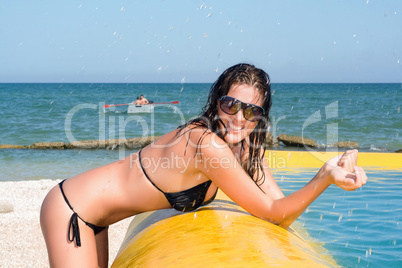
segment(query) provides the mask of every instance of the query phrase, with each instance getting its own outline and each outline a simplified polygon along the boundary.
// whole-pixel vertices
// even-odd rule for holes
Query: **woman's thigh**
[[[98,261],[99,267],[108,267],[109,252],[108,243],[108,227],[97,234],[95,237],[97,252]]]
[[[68,238],[69,224],[73,211],[68,207],[63,198],[58,185],[57,185],[47,195],[42,205],[40,219],[42,231],[45,239],[48,252],[50,267],[97,267],[98,265],[97,252],[95,238],[93,230],[87,226],[82,221],[78,219],[79,230],[81,243],[80,247],[76,246],[76,241],[70,242]]]

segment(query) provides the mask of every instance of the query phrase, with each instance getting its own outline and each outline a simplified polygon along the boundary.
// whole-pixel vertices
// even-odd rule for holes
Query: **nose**
[[[239,122],[241,122],[245,120],[244,115],[243,109],[240,109],[234,116],[234,121]]]

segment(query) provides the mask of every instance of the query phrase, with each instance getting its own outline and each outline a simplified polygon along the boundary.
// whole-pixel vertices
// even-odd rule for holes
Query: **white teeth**
[[[242,127],[237,127],[232,124],[229,122],[228,121],[228,125],[232,130],[237,131],[243,130],[242,129]]]

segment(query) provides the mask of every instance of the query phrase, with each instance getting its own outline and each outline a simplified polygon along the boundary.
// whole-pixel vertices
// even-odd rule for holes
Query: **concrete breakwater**
[[[37,149],[41,150],[54,149],[58,150],[71,149],[104,149],[111,150],[123,146],[128,149],[141,149],[154,141],[160,136],[150,136],[148,137],[142,137],[126,139],[95,140],[74,141],[69,143],[61,142],[36,142],[31,145],[21,146],[23,145],[0,144],[0,149]],[[318,144],[313,140],[297,136],[292,136],[285,134],[281,134],[275,138],[268,132],[265,144],[268,147],[277,147],[280,143],[290,147],[300,147],[323,148],[325,147]],[[358,148],[358,143],[351,141],[341,141],[334,144],[326,145],[330,147],[345,148]]]
[[[107,149],[111,150],[121,146],[131,149],[138,149],[142,148],[151,143],[159,137],[141,137],[139,138],[121,139],[99,140],[92,140],[74,141],[69,143],[61,142],[38,142],[31,145],[24,146],[18,145],[4,144],[0,144],[0,149],[40,149],[38,150],[55,149],[61,150],[68,149]]]

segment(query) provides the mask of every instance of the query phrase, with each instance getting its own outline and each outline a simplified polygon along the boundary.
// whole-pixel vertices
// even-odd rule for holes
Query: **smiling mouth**
[[[241,127],[233,125],[231,122],[227,122],[229,123],[227,124],[229,129],[233,132],[239,132],[244,128],[240,126]]]

